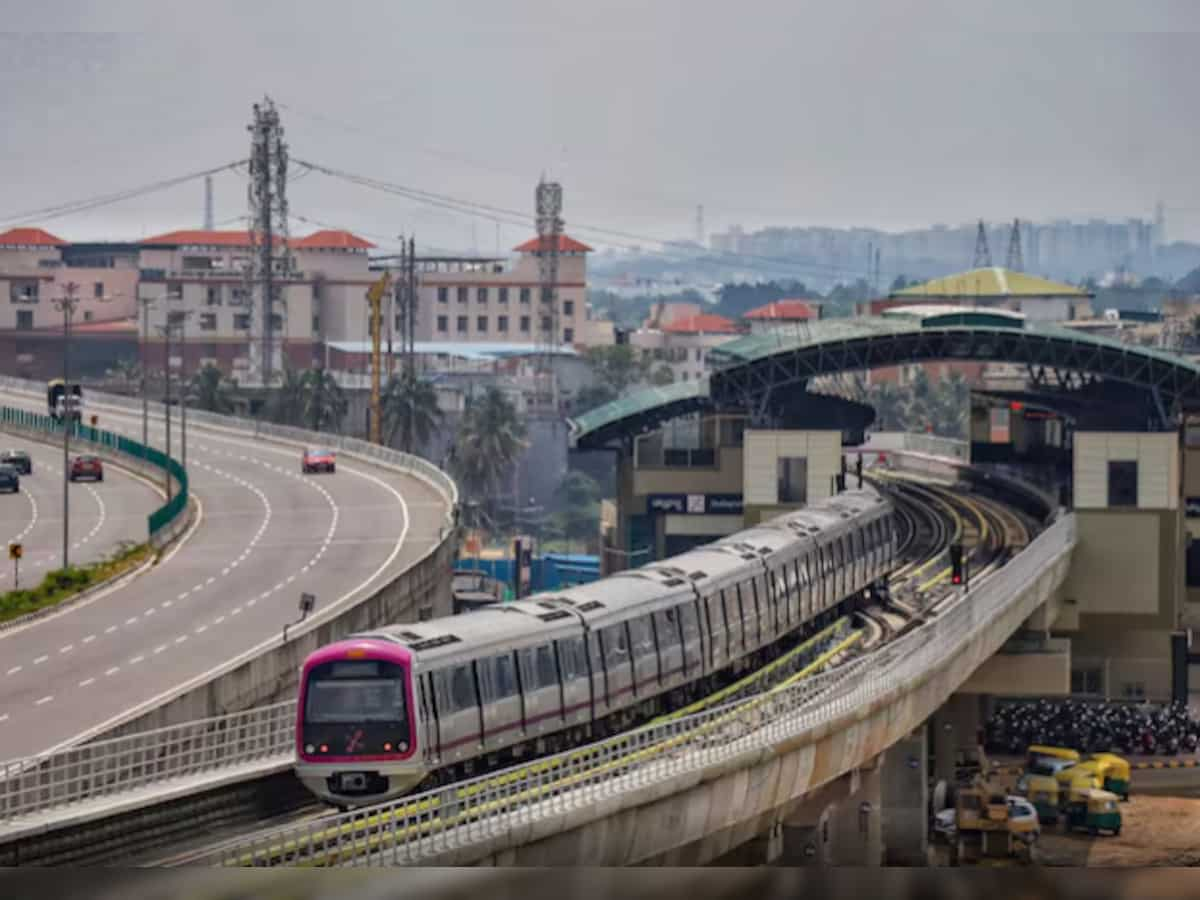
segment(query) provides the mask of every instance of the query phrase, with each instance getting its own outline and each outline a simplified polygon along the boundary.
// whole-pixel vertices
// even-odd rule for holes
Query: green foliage
[[[0,595],[0,623],[58,604],[85,589],[117,576],[141,563],[153,551],[147,544],[137,545],[126,541],[107,559],[81,566],[73,566],[48,572],[36,587],[9,591]]]
[[[648,375],[649,363],[635,347],[626,344],[608,346],[592,347],[588,349],[587,356],[598,382],[604,385],[618,397],[631,387],[644,381]]]
[[[399,431],[402,437],[402,449],[411,454],[418,448],[426,446],[443,418],[443,413],[439,407],[435,390],[431,383],[405,371],[400,375],[391,377],[384,388],[381,400],[383,422],[387,445],[392,445],[394,436]]]
[[[674,370],[669,365],[663,364],[650,375],[649,382],[655,386],[665,386],[673,384],[675,380]]]
[[[555,531],[568,541],[590,542],[597,536],[599,527],[599,511],[601,495],[600,485],[591,477],[581,471],[569,471],[555,492],[555,498],[562,511],[553,516]]]
[[[890,382],[877,382],[868,386],[863,379],[858,379],[851,390],[852,399],[872,406],[876,413],[874,428],[881,431],[906,431],[914,433],[930,433],[943,437],[959,439],[967,439],[970,404],[970,383],[958,372],[936,381],[930,378],[924,368],[919,368],[907,385],[900,385]]]
[[[513,467],[522,451],[527,447],[526,430],[513,405],[499,388],[491,387],[481,397],[471,400],[460,423],[455,444],[451,450],[449,462],[466,493],[475,500],[490,505],[510,480]]]
[[[718,294],[717,313],[736,321],[752,309],[781,299],[813,297],[815,293],[807,288],[803,282],[795,281],[778,282],[771,281],[759,283],[733,283],[723,285]]]
[[[344,393],[332,375],[321,367],[306,371],[302,377],[305,423],[312,431],[339,430],[348,409],[349,403]]]
[[[226,379],[214,365],[207,364],[191,377],[189,388],[190,402],[198,409],[221,414],[227,414],[234,411],[238,387],[236,380]]]

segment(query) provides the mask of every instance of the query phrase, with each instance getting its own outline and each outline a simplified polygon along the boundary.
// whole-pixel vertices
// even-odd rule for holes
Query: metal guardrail
[[[87,444],[114,452],[168,471],[179,487],[169,501],[148,516],[148,536],[151,541],[171,524],[186,509],[188,502],[188,479],[186,471],[179,462],[156,449],[112,432],[77,423],[71,423],[71,439],[78,444]],[[50,434],[61,434],[65,425],[48,416],[17,408],[0,406],[0,423]]]
[[[1047,529],[1010,563],[973,587],[969,601],[956,604],[945,613],[877,651],[830,672],[714,710],[636,730],[597,744],[564,752],[509,779],[497,779],[494,773],[426,794],[272,831],[222,848],[200,861],[218,865],[339,864],[418,864],[450,849],[468,847],[569,810],[591,807],[600,802],[791,740],[865,708],[902,685],[943,666],[998,619],[1033,586],[1040,573],[1072,550],[1076,541],[1076,518],[1069,514]]]
[[[0,825],[54,809],[206,772],[278,757],[282,763],[290,758],[295,726],[295,700],[280,704],[93,743],[6,763],[0,763]],[[290,748],[281,755],[279,747]]]

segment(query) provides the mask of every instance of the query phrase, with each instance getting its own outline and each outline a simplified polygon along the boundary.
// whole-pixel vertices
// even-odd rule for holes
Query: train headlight
[[[397,743],[397,750],[400,752],[406,752],[408,749],[408,745],[405,741],[401,741]]]
[[[310,754],[314,753],[315,749],[314,745],[308,743],[305,747],[305,752]]]
[[[389,742],[385,742],[383,749],[387,752],[391,752],[392,748],[392,744]]]

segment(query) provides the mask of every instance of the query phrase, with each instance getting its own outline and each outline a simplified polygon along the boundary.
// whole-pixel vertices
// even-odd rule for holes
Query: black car
[[[32,460],[30,456],[26,451],[13,449],[0,453],[0,465],[7,465],[12,467],[17,470],[20,474],[28,475],[32,475]]]
[[[0,490],[16,493],[20,491],[20,480],[18,470],[10,465],[4,465],[0,464]]]

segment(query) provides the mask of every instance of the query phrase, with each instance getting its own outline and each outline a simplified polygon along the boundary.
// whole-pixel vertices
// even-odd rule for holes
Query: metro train
[[[453,617],[381,628],[347,637],[312,653],[302,666],[296,722],[297,776],[309,790],[331,805],[347,808],[393,799],[419,787],[434,787],[614,733],[666,710],[703,697],[777,654],[784,638],[808,635],[849,611],[868,590],[882,590],[898,552],[893,504],[869,488],[846,492],[666,560],[615,574],[599,581]]]

